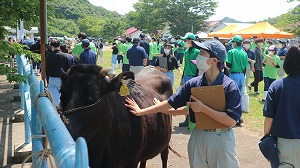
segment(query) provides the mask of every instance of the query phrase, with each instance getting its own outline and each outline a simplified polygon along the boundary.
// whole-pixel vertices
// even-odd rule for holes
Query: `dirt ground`
[[[12,101],[14,95],[18,95],[18,90],[13,90],[13,85],[8,83],[5,79],[5,76],[0,76],[0,144],[0,167],[11,168],[9,167],[18,168],[22,166],[18,165],[11,165],[11,157],[13,156],[13,152],[14,146],[24,143],[24,123],[12,123],[13,113],[20,109],[20,103]],[[267,162],[259,151],[258,146],[259,137],[257,133],[253,133],[247,130],[242,127],[234,128],[236,136],[236,147],[237,155],[241,168],[265,168],[270,167]],[[184,120],[184,116],[173,117],[173,131],[171,141],[171,147],[184,157],[188,158],[187,150],[187,146],[190,134],[186,128],[182,128],[178,127],[178,123]],[[185,168],[189,167],[188,159],[180,158],[171,152],[170,153],[168,163],[168,167],[173,168]],[[152,168],[157,168],[161,167],[160,155],[147,162],[147,167]]]

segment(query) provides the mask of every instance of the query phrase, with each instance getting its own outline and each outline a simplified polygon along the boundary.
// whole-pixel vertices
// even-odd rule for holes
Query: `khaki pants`
[[[231,129],[227,132],[208,132],[200,130],[193,130],[188,145],[188,151],[190,166],[190,168],[238,168],[239,164],[236,157],[235,144],[235,136],[233,130]]]
[[[130,66],[130,71],[134,73],[135,74],[136,74],[141,71],[144,67],[145,66]]]
[[[300,168],[300,139],[290,139],[278,138],[278,148],[280,153],[279,154],[279,158],[280,164],[279,168]]]
[[[280,60],[281,64],[280,63],[280,67],[277,72],[277,73],[279,77],[280,78],[284,78],[285,76],[285,72],[283,68],[284,60]]]

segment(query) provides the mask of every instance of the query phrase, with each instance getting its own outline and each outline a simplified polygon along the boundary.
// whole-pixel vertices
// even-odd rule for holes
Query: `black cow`
[[[68,74],[62,72],[61,101],[61,105],[62,111],[67,120],[66,126],[74,139],[76,139],[80,136],[85,138],[88,146],[90,167],[113,168],[122,168],[120,167],[136,168],[141,161],[140,167],[145,167],[147,160],[152,158],[161,153],[163,167],[167,168],[168,150],[171,133],[171,116],[161,113],[139,117],[133,116],[125,105],[125,96],[121,96],[119,92],[122,82],[127,81],[131,78],[130,93],[129,97],[134,99],[142,109],[143,108],[153,105],[153,99],[157,98],[162,101],[166,99],[172,95],[172,88],[170,80],[162,73],[152,68],[146,68],[137,75],[135,81],[133,72],[124,72],[112,79],[106,78],[107,70],[101,67],[94,65],[76,65],[71,68]]]

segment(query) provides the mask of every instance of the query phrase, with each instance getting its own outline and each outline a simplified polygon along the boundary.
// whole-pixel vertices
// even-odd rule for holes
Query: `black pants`
[[[117,59],[118,63],[119,64],[123,62],[123,56],[121,55],[117,55]]]
[[[130,65],[128,64],[123,64],[122,67],[122,72],[127,71],[129,71],[130,67]]]
[[[258,87],[259,81],[260,83],[263,79],[263,74],[262,70],[255,70],[254,75],[254,80],[251,84],[252,87],[253,85],[255,93],[257,90],[258,92]]]

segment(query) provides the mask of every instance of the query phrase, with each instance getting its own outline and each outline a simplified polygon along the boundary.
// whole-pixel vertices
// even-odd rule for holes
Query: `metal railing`
[[[19,74],[23,75],[27,77],[25,82],[20,84],[21,98],[21,107],[24,111],[25,137],[25,143],[27,144],[32,141],[32,153],[44,150],[42,139],[44,137],[42,129],[43,128],[50,145],[52,155],[58,168],[70,168],[74,167],[79,168],[84,168],[89,167],[88,162],[88,157],[87,146],[86,142],[83,138],[79,137],[75,142],[69,133],[63,122],[61,120],[55,108],[48,97],[38,95],[44,94],[44,81],[38,81],[28,60],[25,55],[21,56],[16,56],[17,60],[18,70]],[[41,161],[37,157],[37,162],[32,164],[34,168],[38,167],[38,163]],[[44,158],[42,163],[42,167],[48,167],[47,163]],[[35,160],[34,155],[32,160]]]

